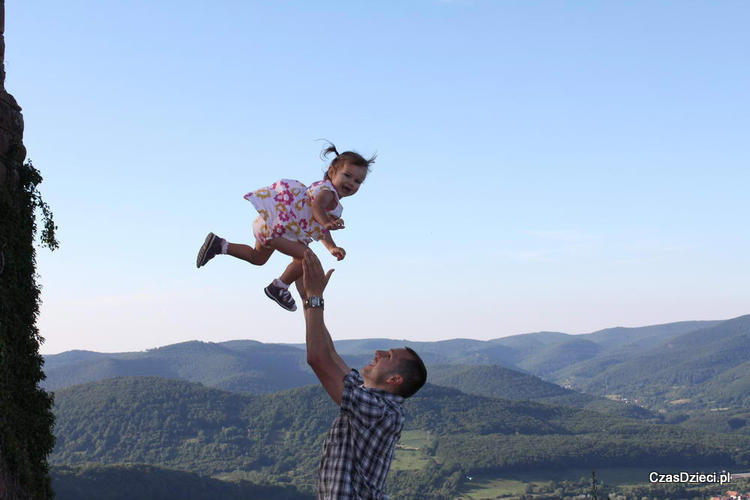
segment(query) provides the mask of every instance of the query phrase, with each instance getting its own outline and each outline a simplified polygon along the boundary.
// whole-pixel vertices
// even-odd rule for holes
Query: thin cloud
[[[591,234],[583,233],[575,230],[561,229],[556,229],[554,230],[531,230],[527,231],[527,234],[539,238],[548,240],[570,242],[575,242],[592,241],[600,239],[598,236]]]

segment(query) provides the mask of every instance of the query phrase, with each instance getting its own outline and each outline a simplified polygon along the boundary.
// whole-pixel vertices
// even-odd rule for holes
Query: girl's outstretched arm
[[[333,256],[334,256],[340,261],[345,257],[346,253],[344,249],[336,245],[331,236],[330,231],[327,231],[320,240]]]
[[[343,229],[344,225],[343,219],[334,217],[328,214],[328,209],[332,209],[335,208],[336,202],[334,195],[330,190],[322,190],[312,201],[312,213],[315,220],[324,227],[329,230]]]

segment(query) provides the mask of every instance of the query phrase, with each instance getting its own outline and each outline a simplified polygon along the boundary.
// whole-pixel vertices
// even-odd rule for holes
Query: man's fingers
[[[331,270],[328,270],[323,280],[323,288],[325,289],[329,281],[331,276],[334,271],[334,269],[329,269]]]
[[[323,276],[323,269],[321,264],[317,256],[309,249],[307,249],[304,254],[303,261],[303,272],[312,278],[314,275],[316,279],[321,279]]]
[[[304,256],[304,260],[308,262],[308,259],[311,264],[318,263],[319,263],[319,260],[313,251],[309,249],[308,248],[305,252]]]

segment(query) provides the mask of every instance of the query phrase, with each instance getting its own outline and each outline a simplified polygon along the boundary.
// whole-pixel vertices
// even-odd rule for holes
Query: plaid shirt
[[[403,397],[382,390],[362,387],[363,379],[356,369],[345,376],[340,413],[334,421],[324,443],[323,455],[320,462],[318,478],[318,500],[380,500],[388,498],[382,490],[404,422]]]

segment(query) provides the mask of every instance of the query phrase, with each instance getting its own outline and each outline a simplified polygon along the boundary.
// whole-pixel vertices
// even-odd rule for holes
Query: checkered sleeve
[[[361,376],[357,370],[353,369],[344,377],[344,388],[341,401],[341,408],[352,415],[359,426],[369,428],[383,417],[385,409],[385,404],[382,399],[372,394],[362,386],[364,382]]]

